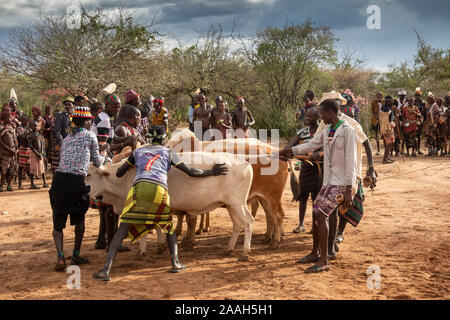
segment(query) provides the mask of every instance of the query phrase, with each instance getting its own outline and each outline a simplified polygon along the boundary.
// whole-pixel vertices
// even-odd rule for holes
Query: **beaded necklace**
[[[88,130],[83,127],[79,127],[81,128],[73,128],[72,131],[73,135],[76,135],[76,133],[86,130]]]
[[[328,136],[328,140],[330,140],[330,142],[333,138],[335,133],[338,128],[343,122],[343,121],[341,118],[334,127],[335,128],[331,128],[331,127],[330,125],[330,130]]]
[[[122,125],[126,126],[132,134],[133,136],[135,133],[135,132],[134,128],[133,128],[126,123],[127,122],[122,122]]]

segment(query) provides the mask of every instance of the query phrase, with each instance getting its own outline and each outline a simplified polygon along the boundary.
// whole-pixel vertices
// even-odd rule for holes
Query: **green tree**
[[[150,51],[160,42],[155,20],[148,25],[143,25],[135,21],[132,15],[121,9],[113,18],[106,15],[101,8],[89,12],[81,6],[81,16],[79,28],[69,28],[70,17],[66,15],[62,17],[45,16],[41,18],[39,22],[27,28],[15,28],[12,33],[7,45],[0,46],[0,67],[13,73],[24,75],[43,82],[48,88],[55,87],[61,87],[74,94],[83,93],[91,97],[96,97],[100,90],[107,84],[113,81],[117,83],[119,87],[124,87],[130,83],[141,62],[150,57]]]
[[[303,90],[312,83],[310,75],[319,73],[319,68],[334,62],[336,57],[336,52],[334,48],[337,39],[329,27],[323,26],[315,27],[313,22],[309,19],[300,25],[290,25],[286,22],[282,28],[270,27],[258,32],[255,39],[250,41],[250,45],[241,40],[243,52],[254,68],[259,80],[268,96],[266,97],[274,108],[295,108],[302,102]]]

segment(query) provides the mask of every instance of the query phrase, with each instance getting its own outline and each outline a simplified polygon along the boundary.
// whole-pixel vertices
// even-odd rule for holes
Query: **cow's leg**
[[[200,222],[199,227],[195,233],[198,235],[200,235],[202,231],[204,224],[205,214],[201,214],[201,218]]]
[[[99,232],[97,240],[95,244],[95,249],[104,249],[107,247],[106,234],[106,213],[103,206],[99,206],[99,210],[98,208],[100,220],[99,225]]]
[[[186,218],[188,227],[186,235],[186,241],[184,245],[183,246],[184,249],[188,251],[192,251],[195,243],[195,229],[197,218],[197,216],[195,216],[187,215]]]
[[[177,236],[177,239],[180,234],[181,236],[182,230],[182,226],[184,218],[184,215],[179,213],[177,213],[177,224],[175,232]]]
[[[204,232],[209,232],[210,220],[210,213],[208,212],[204,215],[206,216],[205,219],[205,225],[202,231],[202,232],[206,233]]]
[[[167,248],[167,241],[164,241],[164,239],[161,228],[158,226],[156,227],[157,239],[157,254],[160,254],[164,252]],[[175,235],[176,237],[176,234]]]
[[[249,203],[251,207],[251,213],[254,218],[255,218],[257,211],[259,207],[259,203],[258,198],[254,198],[250,200]]]
[[[239,260],[241,261],[245,261],[247,260],[251,250],[252,227],[254,219],[251,215],[251,214],[246,205],[241,205],[240,208],[238,207],[235,209],[231,209],[237,213],[237,217],[240,221],[244,229],[245,234],[244,238],[243,253]]]
[[[274,228],[275,226],[273,220],[273,211],[269,203],[266,199],[260,199],[259,201],[263,207],[264,210],[266,215],[266,221],[267,227],[266,232],[264,236],[264,241],[268,243],[272,241],[274,234]]]
[[[233,207],[228,207],[228,212],[233,224],[233,229],[232,234],[228,243],[227,248],[226,254],[230,254],[234,249],[239,236],[239,233],[241,229],[242,225],[241,219],[239,219],[238,215],[241,214],[240,212],[235,209],[231,208]]]
[[[271,242],[271,249],[277,249],[281,240],[283,232],[282,225],[284,214],[280,201],[273,200],[267,199],[261,199],[261,203],[266,211],[270,211],[273,222]]]

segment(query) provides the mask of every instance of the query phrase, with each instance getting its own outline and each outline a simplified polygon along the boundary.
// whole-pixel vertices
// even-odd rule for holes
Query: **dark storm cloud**
[[[310,18],[317,25],[329,25],[340,39],[339,46],[348,45],[354,48],[362,48],[369,60],[374,62],[377,67],[409,58],[414,51],[416,45],[415,28],[431,46],[448,47],[450,23],[448,17],[450,10],[450,0],[444,0],[278,0],[128,0],[81,0],[86,9],[104,8],[106,13],[110,14],[118,8],[128,9],[135,14],[138,20],[144,22],[155,17],[162,23],[158,26],[163,33],[168,35],[169,44],[175,38],[187,43],[197,37],[196,31],[205,32],[213,25],[220,24],[225,32],[233,30],[244,36],[253,36],[256,32],[269,26],[281,27],[285,22],[301,23]],[[0,0],[0,39],[6,39],[10,29],[19,26],[26,26],[39,19],[40,14],[62,15],[69,5],[78,5],[80,0]],[[369,30],[366,26],[366,20],[369,15],[366,11],[369,5],[378,5],[381,10],[382,30]]]
[[[171,23],[188,22],[196,18],[204,18],[221,16],[222,17],[244,14],[248,13],[251,9],[250,5],[244,2],[240,3],[237,1],[222,1],[219,3],[210,2],[200,3],[193,3],[187,6],[184,4],[179,6],[171,5],[164,6],[161,12],[164,17],[164,22]]]
[[[438,19],[447,22],[447,27],[450,16],[450,1],[446,0],[396,0],[402,7],[406,12],[411,12],[415,14],[417,18],[424,21],[428,21]]]

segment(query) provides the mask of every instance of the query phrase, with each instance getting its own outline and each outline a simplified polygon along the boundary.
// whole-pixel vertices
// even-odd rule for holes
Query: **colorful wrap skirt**
[[[336,196],[345,192],[345,186],[337,186],[329,185],[322,187],[320,192],[314,203],[314,209],[316,212],[320,212],[324,214],[328,217],[337,207],[339,204],[336,200]],[[363,190],[361,182],[358,182],[356,193],[353,198],[352,207],[349,208],[345,214],[340,213],[343,218],[355,227],[356,227],[362,218],[364,209],[363,207],[364,197]]]
[[[346,186],[328,185],[326,186],[322,186],[321,190],[320,190],[319,194],[314,202],[313,208],[315,212],[319,212],[329,217],[331,213],[335,210],[339,203],[336,200],[336,196],[345,193]]]
[[[131,189],[128,194],[120,220],[121,223],[127,223],[131,224],[128,235],[133,243],[140,237],[144,235],[158,226],[166,233],[172,234],[174,230],[174,226],[172,216],[170,213],[170,201],[168,192],[164,187],[148,181],[138,181]]]
[[[356,227],[362,218],[364,210],[363,203],[365,198],[362,185],[359,181],[357,191],[353,199],[352,205],[353,206],[349,208],[345,214],[342,214],[339,212],[343,218],[355,227]]]

